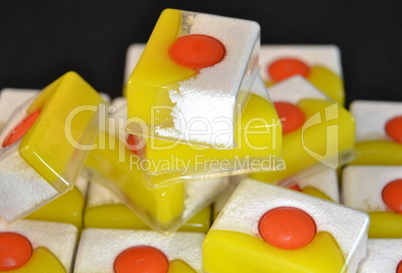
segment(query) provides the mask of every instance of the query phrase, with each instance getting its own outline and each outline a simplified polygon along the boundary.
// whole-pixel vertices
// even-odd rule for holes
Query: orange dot
[[[9,232],[0,233],[0,271],[6,271],[13,270],[21,267],[26,264],[29,260],[32,254],[32,247],[30,241],[24,236],[17,233]]]
[[[199,69],[211,66],[221,61],[225,54],[225,47],[220,41],[213,37],[205,35],[197,34],[189,34],[191,35],[182,36],[177,39],[174,44],[170,47],[169,54],[172,59],[177,63],[183,66],[188,67],[194,69]]]
[[[130,273],[134,272],[139,273],[167,273],[169,264],[167,258],[164,253],[157,249],[153,247],[147,246],[135,246],[127,249],[120,253],[116,259],[114,265],[114,269],[115,273]]]
[[[398,213],[402,213],[402,179],[398,179],[388,183],[383,189],[382,194],[382,198],[384,202],[389,208]]]
[[[291,58],[283,58],[277,60],[273,62],[268,66],[267,71],[269,75],[273,81],[278,82],[286,79],[293,76],[298,75],[302,76],[306,78],[310,72],[310,68],[303,62],[297,59]]]
[[[402,116],[397,116],[388,121],[385,127],[386,132],[388,136],[397,142],[402,143]]]
[[[2,144],[3,148],[13,144],[19,140],[31,127],[34,123],[38,117],[40,113],[40,109],[33,112],[24,118],[7,136],[4,140]]]
[[[278,207],[267,212],[262,216],[259,222],[259,232],[264,241],[278,248],[290,250],[293,249],[297,249],[306,246],[312,241],[316,233],[316,224],[312,217],[304,211],[293,207]]]
[[[289,188],[289,189],[301,192],[302,191],[300,187],[297,183],[293,183],[295,184],[288,185],[287,188]]]
[[[292,132],[300,128],[304,124],[305,120],[305,116],[302,110],[297,106],[293,104],[285,102],[275,102],[274,105],[276,109],[278,115],[281,121],[282,125],[282,133],[285,134]]]
[[[144,154],[145,152],[145,146],[141,141],[142,138],[139,136],[131,134],[129,134],[127,138],[128,149],[134,153],[134,154],[139,155],[139,156]]]
[[[397,267],[397,269],[396,273],[402,273],[402,260],[401,260]]]

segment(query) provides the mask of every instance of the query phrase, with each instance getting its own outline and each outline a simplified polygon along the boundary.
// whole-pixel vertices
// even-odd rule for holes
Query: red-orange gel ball
[[[24,236],[17,233],[9,232],[0,233],[0,271],[7,271],[17,269],[25,265],[29,260],[32,254],[32,247],[30,241]]]
[[[170,57],[177,63],[183,66],[194,69],[199,69],[208,67],[213,65],[221,61],[225,54],[225,48],[223,44],[217,39],[213,37],[207,35],[195,34],[192,34],[179,37],[171,47],[170,46],[169,53]]]
[[[389,208],[398,213],[402,213],[402,179],[398,179],[388,183],[383,189],[382,194],[382,198],[384,202]]]
[[[300,187],[297,183],[293,183],[295,184],[288,185],[287,188],[289,188],[289,189],[301,192],[302,191]]]
[[[285,102],[275,102],[274,105],[276,109],[278,115],[281,121],[282,125],[282,133],[285,134],[292,132],[302,127],[305,121],[305,116],[302,110],[297,106],[293,104]]]
[[[397,267],[397,269],[396,273],[402,273],[402,260],[401,260]]]
[[[23,119],[7,136],[4,140],[2,144],[3,148],[13,144],[23,137],[23,136],[32,126],[34,124],[40,113],[40,109],[33,112]]]
[[[402,143],[402,116],[397,116],[388,121],[385,127],[386,132],[388,136],[397,142]]]
[[[143,143],[141,143],[141,137],[136,135],[130,134],[129,134],[127,138],[128,149],[137,155],[143,155],[145,152],[145,144]]]
[[[273,81],[278,82],[284,80],[293,76],[298,75],[302,76],[306,78],[309,75],[310,69],[305,63],[297,59],[291,58],[283,58],[275,61],[270,64],[267,68],[268,75],[270,76]]]
[[[290,250],[301,248],[309,244],[315,236],[316,232],[316,225],[314,219],[309,214],[302,210],[294,207],[278,207],[267,212],[262,216],[259,222],[259,232],[264,241],[278,248]]]
[[[147,246],[135,246],[127,249],[120,253],[116,259],[114,265],[114,269],[115,273],[167,273],[169,265],[168,259],[163,252],[153,247]]]

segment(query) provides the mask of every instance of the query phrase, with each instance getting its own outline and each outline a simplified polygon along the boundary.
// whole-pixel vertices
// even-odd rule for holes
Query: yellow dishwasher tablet
[[[97,92],[77,74],[73,72],[69,72],[64,75],[46,87],[37,95],[16,110],[4,127],[0,135],[0,167],[2,171],[0,175],[0,216],[9,221],[23,217],[52,200],[73,187],[78,177],[89,150],[82,147],[92,144],[98,132],[97,125],[97,116],[98,105],[104,101]]]

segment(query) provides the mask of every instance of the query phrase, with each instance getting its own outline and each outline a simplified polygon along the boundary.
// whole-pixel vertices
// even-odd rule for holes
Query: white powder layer
[[[5,149],[0,150],[0,206],[0,216],[6,220],[11,221],[25,216],[34,210],[52,200],[59,195],[58,191],[45,180],[24,160],[20,156],[18,151],[19,141],[17,143]]]
[[[0,111],[7,112],[6,116],[8,117],[5,124],[4,124],[0,133],[0,143],[3,143],[4,140],[8,135],[27,115],[27,110],[35,98],[38,93],[34,91],[28,92],[26,97],[22,91],[17,93],[15,99],[18,101],[10,102],[14,97],[11,91],[9,92],[4,92],[3,96],[4,98],[3,104],[8,104],[8,106],[4,105],[1,105]]]
[[[213,216],[215,219],[222,210],[243,178],[244,179],[248,176],[246,175],[236,175],[231,177],[230,178],[229,184],[228,186],[223,193],[221,193],[215,201],[213,205]]]
[[[79,176],[77,179],[75,186],[76,186],[83,196],[85,199],[85,197],[87,194],[89,183],[87,179],[82,176]]]
[[[351,114],[355,117],[356,125],[356,141],[358,142],[376,140],[393,140],[386,134],[385,127],[387,122],[391,119],[397,116],[402,116],[402,102],[371,101],[353,101],[350,106],[350,110]]]
[[[306,80],[300,76],[295,76],[290,78],[272,86],[268,88],[269,95],[274,102],[286,102],[291,103],[296,105],[303,99],[312,99],[331,100],[327,96],[312,85]]]
[[[294,182],[298,184],[300,187],[302,189],[309,186],[313,187],[319,190],[324,193],[334,201],[339,203],[339,196],[338,179],[337,175],[336,170],[328,167],[324,167],[324,170],[321,170],[310,175],[309,176],[297,179]]]
[[[229,181],[228,177],[220,177],[216,178],[187,182],[186,185],[186,190],[185,209],[183,213],[183,217],[186,221],[198,211],[215,200],[220,193],[221,193],[228,187]]]
[[[263,98],[272,103],[272,100],[268,92],[265,84],[261,77],[261,76],[258,75],[255,79],[251,87],[250,92],[259,96]]]
[[[320,65],[326,67],[339,76],[342,77],[342,68],[341,64],[340,51],[338,47],[334,45],[262,45],[260,51],[259,58],[262,69],[260,70],[264,80],[269,80],[269,76],[266,70],[268,66],[274,61],[281,58],[296,58],[304,62],[309,66]]]
[[[127,99],[124,97],[117,97],[112,101],[111,106],[114,107],[114,111],[115,112],[111,113],[111,117],[123,118],[127,119]]]
[[[357,272],[360,273],[374,273],[385,272],[396,273],[397,266],[402,260],[402,239],[369,239],[367,247],[368,249],[368,256],[361,264]]]
[[[364,257],[369,219],[367,214],[338,204],[307,195],[288,189],[249,179],[242,181],[214,223],[211,229],[236,231],[259,237],[258,228],[258,223],[262,215],[266,212],[276,207],[287,206],[295,207],[303,210],[312,216],[316,223],[318,231],[327,231],[333,235],[345,255],[348,272],[355,272],[359,263]]]
[[[343,187],[342,192],[344,205],[367,212],[380,211],[384,211],[388,210],[387,207],[382,198],[382,189],[390,182],[397,179],[402,179],[402,166],[347,166],[343,172]]]
[[[106,187],[101,184],[97,183],[91,183],[88,191],[87,202],[87,208],[90,208],[104,205],[113,204],[123,204],[123,201],[113,192]]]
[[[250,80],[249,87],[251,84],[252,72],[247,70],[250,62],[256,57],[252,56],[255,45],[259,45],[259,38],[260,26],[255,22],[206,14],[183,12],[184,26],[190,32],[186,34],[205,34],[216,38],[224,44],[226,52],[224,59],[213,66],[201,69],[197,75],[180,83],[179,90],[169,90],[170,99],[175,105],[172,110],[174,128],[156,128],[156,133],[164,137],[169,137],[213,145],[228,147],[234,147],[233,124],[234,124],[236,101],[243,79]],[[198,130],[209,133],[199,134],[193,133]],[[223,135],[222,131],[227,132]]]
[[[49,222],[28,220],[19,220],[11,223],[7,223],[3,220],[0,220],[0,232],[16,232],[28,238],[32,245],[33,249],[40,247],[45,247],[55,255],[64,266],[67,272],[71,272],[72,266],[72,262],[74,255],[78,232],[77,228],[71,224]]]
[[[5,88],[1,90],[0,97],[0,130],[12,115],[16,109],[27,101],[31,99],[40,92],[34,89],[23,89],[9,88]]]
[[[197,272],[202,273],[202,243],[206,234],[193,232],[178,232],[168,236],[162,235],[153,231],[106,229],[86,229],[82,234],[77,254],[74,273],[114,273],[113,266],[115,260],[120,253],[130,247],[146,245],[159,249],[166,255],[169,261],[180,259],[187,263]]]

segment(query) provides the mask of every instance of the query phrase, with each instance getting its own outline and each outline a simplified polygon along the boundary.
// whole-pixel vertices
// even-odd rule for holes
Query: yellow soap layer
[[[318,66],[312,66],[309,74],[307,78],[309,82],[313,84],[314,86],[325,94],[330,98],[339,103],[343,106],[345,102],[345,98],[343,82],[341,78],[337,75],[328,69],[322,66],[316,65]]]
[[[86,209],[84,221],[85,228],[101,228],[124,229],[134,229],[149,230],[150,228],[146,223],[124,204],[109,204]],[[209,230],[211,222],[211,208],[208,206],[196,214],[178,229],[178,231],[201,232],[205,233]]]
[[[337,104],[330,101],[322,100],[306,99],[300,101],[298,105],[305,114],[306,120],[304,127],[283,136],[282,158],[286,166],[286,169],[273,172],[259,172],[250,174],[250,178],[266,182],[273,183],[295,174],[308,168],[317,167],[325,163],[332,167],[338,167],[339,164],[345,163],[343,156],[352,152],[354,148],[355,133],[355,124],[353,116],[345,109]]]
[[[23,266],[17,269],[8,271],[0,271],[0,272],[17,273],[36,273],[34,272],[41,273],[68,273],[64,267],[57,257],[47,249],[43,247],[38,248],[34,249],[31,257],[29,261]]]
[[[212,230],[207,235],[203,247],[203,251],[204,271],[210,273],[231,273],[235,272],[250,273],[282,273],[286,272],[299,273],[337,273],[344,272],[345,266],[345,260],[339,247],[332,235],[326,232],[318,232],[310,244],[302,248],[295,250],[285,250],[274,247],[265,242],[260,238],[246,234],[232,231]]]
[[[195,273],[197,272],[188,265],[188,264],[181,260],[174,260],[169,263],[169,268],[167,273]]]
[[[308,186],[304,188],[303,187],[302,192],[310,195],[313,196],[326,200],[331,201],[333,201],[328,195],[321,191],[316,188],[309,186]]]
[[[62,192],[72,187],[72,183],[77,179],[82,162],[85,158],[86,152],[78,148],[75,142],[86,144],[91,144],[97,132],[96,123],[91,123],[96,115],[98,105],[103,102],[99,94],[86,82],[77,74],[73,72],[68,72],[45,88],[31,105],[28,109],[28,114],[40,109],[41,113],[31,128],[23,137],[19,148],[19,152],[22,158],[27,162],[46,180],[50,183],[58,190]],[[89,123],[95,127],[88,127]],[[69,119],[71,122],[70,126],[68,123]]]
[[[402,238],[402,214],[391,212],[387,212],[384,211],[380,212],[369,212],[370,219],[369,232],[368,231],[369,238]]]
[[[350,164],[357,165],[402,165],[402,144],[400,143],[389,141],[367,141],[363,142],[356,143],[355,151],[356,155],[355,159]]]
[[[55,222],[70,223],[81,229],[83,220],[84,199],[81,193],[77,187],[75,187],[69,191],[35,211],[26,217],[26,219],[46,221]]]

